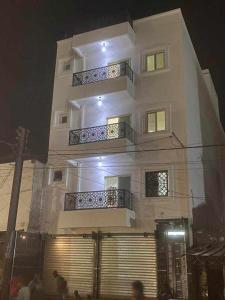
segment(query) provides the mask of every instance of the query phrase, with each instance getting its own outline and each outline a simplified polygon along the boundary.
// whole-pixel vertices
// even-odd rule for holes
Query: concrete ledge
[[[59,216],[58,225],[58,229],[81,228],[91,228],[95,227],[99,228],[104,227],[131,227],[131,220],[135,220],[135,212],[130,210],[126,208],[103,208],[101,209],[89,209],[85,210],[65,211],[61,211]]]

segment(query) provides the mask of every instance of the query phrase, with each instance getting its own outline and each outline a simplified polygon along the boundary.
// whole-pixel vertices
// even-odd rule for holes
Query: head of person
[[[140,281],[134,281],[132,284],[132,294],[135,299],[141,299],[143,297],[144,293],[144,287],[142,282]]]
[[[57,278],[58,277],[58,273],[55,269],[53,272],[54,273],[52,273],[54,278]]]
[[[40,281],[40,275],[36,273],[35,275],[34,273],[33,281],[36,282]]]

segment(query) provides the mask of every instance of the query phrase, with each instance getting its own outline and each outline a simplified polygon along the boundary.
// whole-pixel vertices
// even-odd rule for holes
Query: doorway
[[[123,138],[125,137],[126,128],[126,124],[130,125],[130,115],[122,115],[124,116],[119,116],[107,118],[108,132],[108,139]]]
[[[218,266],[211,266],[207,268],[208,289],[208,300],[224,300],[223,289],[224,289],[223,285],[223,274],[222,267]]]

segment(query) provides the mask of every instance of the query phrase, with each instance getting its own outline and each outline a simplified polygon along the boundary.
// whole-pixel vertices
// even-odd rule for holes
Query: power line
[[[152,166],[158,166],[163,165],[161,166],[170,165],[197,165],[202,164],[204,165],[213,162],[217,161],[218,162],[224,162],[225,160],[221,159],[216,159],[214,160],[209,160],[189,161],[180,161],[160,162],[150,162],[148,163]],[[96,166],[79,166],[63,165],[49,164],[51,165],[40,167],[35,166],[31,167],[25,167],[22,169],[32,170],[45,169],[45,170],[61,168],[62,169],[89,169],[96,168]],[[129,167],[127,168],[134,167],[142,167],[142,165],[146,163],[144,162],[140,162],[137,164],[128,163],[126,164],[122,164],[119,162],[110,162],[110,165],[106,164],[107,165],[103,165],[100,167],[109,168],[114,168]],[[174,170],[178,170],[195,169],[201,169],[204,167],[196,168],[198,167],[194,168],[186,167],[188,168],[177,168]],[[6,171],[11,170],[10,168],[0,168],[0,171]],[[84,157],[84,161],[81,161],[82,164],[87,163]],[[0,175],[0,177],[5,177],[4,175]],[[33,175],[29,176],[27,177],[33,177],[31,176]],[[97,161],[93,162],[96,163]]]
[[[93,165],[87,166],[83,166],[59,165],[55,164],[53,165],[49,164],[48,166],[44,166],[36,167],[38,166],[30,167],[24,167],[24,169],[31,170],[36,169],[34,170],[39,170],[46,169],[44,170],[61,168],[76,169],[86,169],[90,168],[91,169],[97,167]],[[201,162],[202,161],[190,163],[192,162],[187,163],[183,162],[178,162],[173,161],[173,162],[154,163],[149,162],[152,166],[157,165],[155,166],[164,165],[197,165],[201,163]],[[118,163],[118,165],[115,165],[116,163],[116,161],[114,165],[111,165],[106,164],[101,166],[101,167],[110,168],[130,167],[142,167],[140,166],[144,163],[137,165],[139,164],[122,164]],[[4,171],[8,171],[11,169],[6,168],[4,169],[0,169]],[[0,175],[0,179],[2,176],[4,179],[5,175]],[[85,162],[82,162],[82,164],[85,164]],[[225,161],[225,160],[221,160],[221,161]],[[109,162],[112,163],[114,162]],[[199,168],[194,168],[197,169]]]
[[[170,138],[175,137],[173,136],[165,136],[167,137],[163,137],[152,140],[147,141],[139,143],[135,143],[128,145],[125,146],[127,147],[142,146],[148,144],[149,144]],[[82,150],[76,149],[51,149],[48,151],[56,151],[54,152],[62,151],[79,152]],[[181,145],[183,146],[178,148],[183,149],[185,149],[185,147],[196,147],[194,146],[203,147],[201,146],[203,145],[195,144],[197,143],[192,143],[187,146]],[[97,141],[95,142],[86,143],[74,145],[70,145],[71,147],[75,146],[87,146],[91,144],[97,143]],[[113,149],[117,149],[125,147],[123,146],[114,146],[109,148]],[[93,151],[97,149],[95,148],[91,148],[87,150],[89,151]],[[213,145],[212,146],[217,145],[225,145],[225,144],[211,144]],[[115,140],[116,139],[113,139],[109,140],[104,141],[107,142]],[[210,144],[205,146],[211,146]],[[104,142],[103,140],[102,142]],[[180,145],[180,142],[179,143]]]
[[[208,144],[210,145],[205,145],[187,146],[181,147],[165,148],[149,149],[131,150],[122,151],[116,152],[85,152],[81,150],[73,150],[75,151],[79,151],[80,153],[60,153],[54,154],[50,153],[47,155],[52,156],[69,156],[76,155],[80,156],[87,155],[95,155],[112,154],[116,154],[135,153],[149,152],[166,151],[177,150],[194,149],[207,148],[224,147],[225,145],[225,144]],[[55,150],[50,150],[53,151],[58,152]],[[110,148],[113,149],[113,147]]]

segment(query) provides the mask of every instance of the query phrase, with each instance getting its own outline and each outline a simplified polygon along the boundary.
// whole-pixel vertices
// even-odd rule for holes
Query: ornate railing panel
[[[112,208],[125,208],[132,209],[132,194],[128,191],[124,189],[111,189],[113,190],[94,191],[88,192],[84,192],[66,193],[65,196],[64,210],[67,211],[86,209]]]
[[[134,142],[135,135],[134,131],[130,126],[130,125],[125,122],[119,122],[121,123],[116,123],[112,124],[86,128],[74,130],[71,130],[69,134],[69,145],[74,145],[90,143],[94,142],[103,141],[114,139],[126,138],[130,140],[132,142]]]
[[[76,73],[73,74],[73,81],[72,85],[74,86],[78,86],[96,82],[100,81],[114,78],[124,76],[126,76],[133,82],[134,77],[132,69],[130,67],[127,62],[122,62],[120,63],[111,65],[93,69]]]

